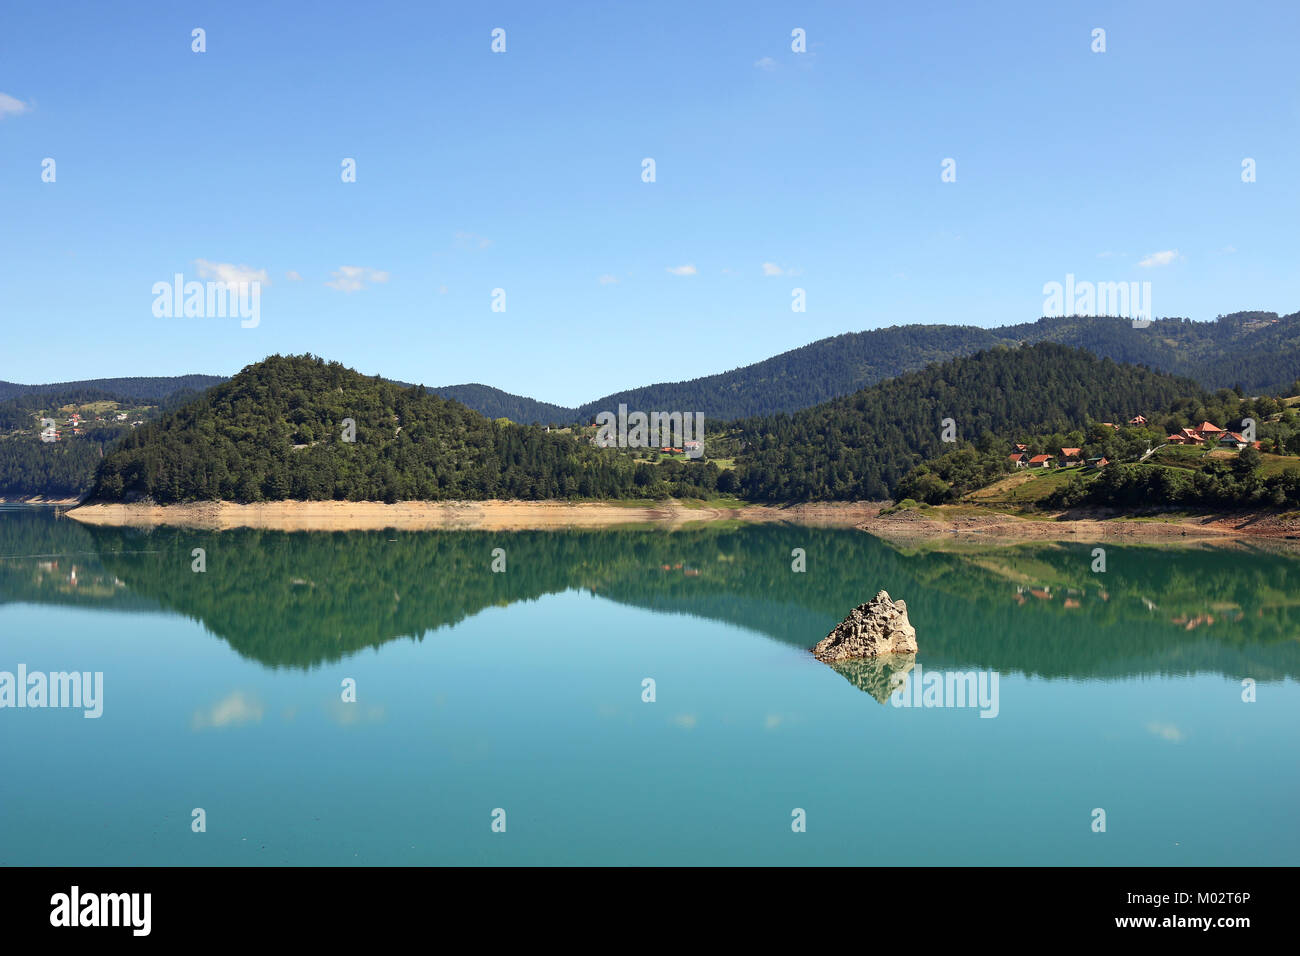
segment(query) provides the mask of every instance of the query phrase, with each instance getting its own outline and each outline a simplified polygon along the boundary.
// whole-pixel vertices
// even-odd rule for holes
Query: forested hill
[[[1300,313],[1283,316],[1270,312],[1241,312],[1218,317],[1214,322],[1194,322],[1180,318],[1155,319],[1149,327],[1135,328],[1127,319],[1075,317],[1051,318],[995,330],[1029,344],[1046,341],[1082,348],[1115,361],[1141,364],[1196,380],[1203,388],[1212,390],[1240,386],[1249,395],[1273,393],[1287,389],[1300,375]]]
[[[481,384],[448,385],[430,390],[460,402],[490,418],[504,417],[518,423],[561,424],[590,421],[599,411],[615,411],[621,402],[636,410],[701,411],[713,422],[796,411],[842,396],[893,377],[993,347],[1050,342],[1081,348],[1115,361],[1139,364],[1195,379],[1206,390],[1240,385],[1248,394],[1274,393],[1288,389],[1300,376],[1300,313],[1283,316],[1270,312],[1240,312],[1203,323],[1176,318],[1155,319],[1150,326],[1134,329],[1131,320],[1111,317],[1044,318],[1033,322],[988,329],[961,325],[905,325],[828,337],[744,367],[687,381],[661,383],[627,389],[571,409]],[[137,399],[160,399],[180,390],[198,391],[226,380],[213,376],[191,375],[168,378],[106,379],[48,385],[19,385],[0,381],[0,400],[29,392],[97,392]]]
[[[939,364],[790,415],[759,417],[739,423],[741,490],[747,499],[779,501],[887,498],[910,468],[950,447],[942,441],[943,419],[954,419],[957,440],[978,440],[986,433],[1065,431],[1085,426],[1089,420],[1121,422],[1202,393],[1193,381],[1096,357],[1084,351],[1047,343],[1011,349],[999,348]]]
[[[96,379],[44,384],[24,384],[0,381],[0,403],[17,398],[25,399],[29,405],[39,405],[34,399],[57,397],[60,403],[75,401],[93,401],[107,398],[119,401],[152,401],[160,404],[172,396],[200,392],[229,380],[226,376],[187,374],[188,375]],[[495,387],[474,383],[429,389],[434,393],[460,402],[490,418],[507,418],[516,423],[567,424],[577,420],[577,410],[509,393]],[[412,388],[410,383],[394,381],[399,387]]]
[[[0,381],[0,402],[22,396],[44,396],[57,394],[63,402],[76,400],[91,401],[104,397],[125,401],[141,401],[152,400],[156,403],[177,393],[199,392],[227,380],[220,376],[192,374],[176,376],[108,378],[33,385],[29,385]]]
[[[616,409],[620,401],[632,408],[702,411],[712,419],[730,419],[797,411],[934,363],[999,346],[1054,342],[1088,350],[1097,356],[1150,367],[1194,379],[1207,390],[1241,385],[1250,395],[1287,389],[1300,375],[1300,313],[1284,316],[1269,312],[1245,312],[1219,317],[1215,322],[1193,322],[1178,318],[1156,319],[1147,327],[1134,328],[1130,318],[1069,316],[989,329],[958,325],[906,325],[840,335],[822,340],[731,371],[683,382],[656,384],[616,393],[579,407],[579,417],[585,421],[599,411]]]
[[[968,326],[938,325],[912,325],[845,334],[821,340],[739,369],[682,382],[664,383],[621,391],[579,407],[579,420],[589,420],[602,410],[615,411],[621,402],[631,409],[664,409],[703,412],[708,418],[727,420],[805,408],[926,365],[1000,344],[1018,344],[1018,340],[990,330]]]
[[[152,500],[163,504],[197,500],[418,500],[512,498],[704,496],[717,481],[718,469],[711,462],[656,471],[628,456],[537,427],[492,421],[456,402],[433,395],[418,387],[405,388],[311,356],[276,356],[251,366],[195,400],[128,434],[100,463],[90,500]]]
[[[524,424],[569,424],[578,421],[578,413],[576,409],[556,405],[509,393],[497,388],[476,383],[435,388],[429,390],[443,397],[456,400],[489,418],[507,418],[514,422]]]

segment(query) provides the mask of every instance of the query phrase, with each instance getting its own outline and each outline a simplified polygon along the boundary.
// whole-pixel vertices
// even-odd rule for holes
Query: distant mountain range
[[[1082,348],[1098,356],[1189,377],[1208,390],[1240,385],[1247,393],[1287,391],[1300,374],[1300,313],[1238,312],[1206,323],[1177,318],[1158,319],[1141,329],[1125,318],[1071,316],[988,329],[959,325],[905,325],[829,337],[748,366],[688,381],[654,384],[614,393],[572,409],[478,383],[429,388],[435,394],[456,400],[490,418],[507,418],[518,423],[560,424],[588,420],[625,402],[631,409],[699,411],[714,420],[730,420],[802,410],[902,374],[993,347],[1050,342]],[[206,389],[227,379],[215,376],[191,375],[175,377],[103,379],[45,385],[20,385],[0,381],[0,401],[25,393],[91,390],[134,399],[165,398],[173,392]]]
[[[85,395],[91,396],[83,402],[106,396],[118,401],[148,402],[156,404],[178,392],[201,392],[228,379],[221,376],[192,374],[177,376],[108,378],[45,384],[28,385],[0,381],[0,402],[19,397],[52,394],[71,396],[66,401]]]

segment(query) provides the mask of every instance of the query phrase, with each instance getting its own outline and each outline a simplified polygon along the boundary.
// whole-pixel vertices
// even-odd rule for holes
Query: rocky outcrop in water
[[[815,646],[814,654],[818,660],[829,663],[859,658],[868,658],[886,654],[915,654],[917,650],[916,634],[908,619],[905,601],[893,601],[885,590],[880,590],[872,601],[858,606],[824,639]]]

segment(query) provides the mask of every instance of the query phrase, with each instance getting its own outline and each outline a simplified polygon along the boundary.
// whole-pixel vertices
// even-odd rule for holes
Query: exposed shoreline
[[[404,502],[289,501],[242,504],[230,502],[205,502],[169,505],[94,503],[66,511],[66,516],[88,524],[139,527],[175,526],[214,530],[249,528],[291,531],[402,530],[536,530],[652,524],[674,527],[691,523],[733,520],[749,523],[781,522],[854,528],[880,512],[880,502],[809,503],[781,506],[748,504],[741,507],[690,506],[676,501],[626,505],[603,502],[523,501],[492,501]]]
[[[914,541],[956,538],[981,541],[1028,541],[1032,540],[1073,541],[1096,541],[1122,539],[1173,541],[1227,542],[1244,539],[1300,539],[1300,516],[1256,513],[1185,515],[1164,517],[1121,515],[1107,513],[1058,515],[1036,520],[999,512],[974,515],[968,513],[948,514],[937,508],[929,513],[910,511],[874,515],[857,526],[862,530],[890,541]]]
[[[748,504],[730,507],[672,501],[645,503],[492,500],[486,501],[403,502],[287,501],[244,504],[220,501],[167,505],[107,503],[85,504],[64,512],[65,516],[92,525],[139,527],[175,526],[209,530],[244,528],[290,531],[409,530],[541,530],[571,528],[608,528],[631,525],[677,527],[699,522],[781,523],[854,528],[884,539],[898,542],[962,539],[976,541],[1096,541],[1120,539],[1225,541],[1263,538],[1300,540],[1300,515],[1281,516],[1265,513],[1181,516],[1153,520],[1149,517],[1100,513],[1063,515],[1038,520],[995,511],[983,514],[907,511],[881,515],[881,502],[824,502],[781,505]],[[30,503],[76,504],[74,500]]]

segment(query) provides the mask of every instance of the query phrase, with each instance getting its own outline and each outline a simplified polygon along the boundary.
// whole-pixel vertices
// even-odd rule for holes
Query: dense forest
[[[193,400],[200,393],[184,387],[167,388],[167,379],[159,391],[166,397],[134,396],[102,390],[97,383],[71,383],[56,391],[32,389],[0,402],[0,497],[44,496],[50,498],[69,498],[81,496],[92,486],[95,472],[107,449],[131,431],[130,423],[113,421],[98,423],[87,420],[78,436],[65,427],[59,441],[43,442],[39,434],[40,413],[56,414],[53,410],[66,406],[77,406],[98,402],[114,402],[135,407],[141,401],[154,403],[140,413],[142,420],[148,420]]]
[[[247,368],[194,401],[127,435],[100,465],[90,498],[112,500],[150,499],[162,503],[202,500],[435,500],[704,497],[714,493],[720,470],[711,462],[644,464],[617,450],[597,448],[570,435],[486,418],[458,402],[432,395],[420,387],[405,388],[311,356],[276,356]]]
[[[1238,312],[1206,323],[1177,318],[1156,319],[1148,327],[1134,328],[1129,318],[1067,316],[987,329],[963,325],[902,325],[829,337],[744,367],[687,381],[651,384],[614,393],[571,409],[480,384],[452,385],[429,389],[437,395],[457,400],[491,419],[505,417],[520,424],[588,423],[599,411],[614,410],[622,402],[632,409],[698,411],[717,421],[796,412],[908,372],[995,347],[1052,342],[1086,350],[1098,356],[1189,377],[1208,390],[1238,386],[1253,394],[1279,391],[1300,376],[1300,313]],[[78,387],[132,399],[163,398],[177,390],[200,391],[226,380],[215,376],[190,375],[171,378],[103,379],[57,385],[17,385],[0,381],[0,401],[29,391],[65,391]]]
[[[23,396],[47,396],[58,393],[64,403],[80,396],[79,401],[92,401],[98,398],[110,398],[121,401],[147,402],[155,404],[177,393],[198,393],[227,379],[219,376],[193,374],[180,376],[111,378],[47,384],[29,385],[0,381],[0,402]]]
[[[165,377],[109,378],[50,384],[26,385],[0,381],[0,408],[15,398],[26,401],[26,407],[37,408],[50,406],[52,396],[59,396],[58,404],[73,402],[81,403],[109,399],[121,402],[147,402],[160,405],[180,395],[193,396],[230,379],[225,376],[191,374]],[[516,423],[566,424],[577,420],[577,410],[534,400],[482,384],[462,384],[429,389],[442,397],[456,400],[490,418],[507,418]],[[393,384],[406,388],[412,387],[410,383],[393,380]]]
[[[1065,317],[988,329],[962,325],[905,325],[829,337],[740,369],[683,382],[658,384],[619,392],[578,408],[581,420],[624,402],[632,408],[660,408],[701,411],[712,419],[733,419],[797,411],[854,392],[866,386],[940,362],[996,347],[1051,342],[1084,349],[1098,356],[1191,378],[1207,390],[1239,385],[1251,393],[1280,390],[1300,376],[1300,312],[1280,318],[1276,313],[1248,312],[1219,317],[1215,322],[1193,322],[1178,318],[1156,319],[1148,327],[1134,328],[1130,319],[1110,317]]]
[[[524,424],[563,425],[579,421],[577,410],[534,400],[530,398],[513,394],[483,384],[463,384],[429,389],[434,393],[442,397],[455,400],[489,418],[507,418],[513,422]]]
[[[891,377],[997,345],[1017,345],[1018,340],[999,331],[968,326],[910,325],[841,335],[823,339],[743,368],[682,382],[655,384],[613,393],[577,408],[578,420],[589,420],[600,411],[616,409],[621,402],[633,409],[666,409],[702,412],[711,419],[728,420],[800,410],[848,394]]]
[[[887,498],[910,468],[945,451],[944,419],[953,419],[952,439],[960,441],[1017,430],[1048,432],[1085,427],[1090,421],[1126,421],[1138,413],[1171,405],[1176,399],[1200,393],[1195,383],[1135,366],[1121,365],[1076,349],[1048,343],[1014,349],[998,348],[914,372],[795,414],[750,419],[737,426],[742,445],[739,480],[745,498],[775,501]]]
[[[89,440],[62,441],[55,443],[45,443],[33,436],[7,438],[0,443],[0,497],[44,496],[50,498],[75,498],[84,493],[93,481],[93,475],[102,458],[102,443]]]
[[[1134,328],[1127,319],[1070,317],[1049,319],[999,330],[1029,343],[1049,341],[1085,349],[1097,355],[1121,362],[1144,365],[1194,380],[1209,390],[1239,386],[1250,394],[1281,391],[1300,375],[1300,312],[1283,317],[1271,312],[1241,312],[1219,317],[1213,322],[1195,322],[1177,318],[1157,319],[1145,328]]]

